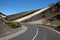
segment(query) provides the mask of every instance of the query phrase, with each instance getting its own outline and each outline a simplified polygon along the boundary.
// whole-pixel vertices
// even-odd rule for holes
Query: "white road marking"
[[[35,35],[32,40],[35,40],[36,36],[37,38],[38,32],[38,28],[36,28],[37,31]]]

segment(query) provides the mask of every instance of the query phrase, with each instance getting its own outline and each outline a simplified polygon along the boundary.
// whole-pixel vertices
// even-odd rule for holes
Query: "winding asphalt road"
[[[35,24],[29,24],[25,23],[27,24],[21,24],[28,27],[28,30],[24,33],[23,34],[9,40],[60,40],[60,33],[58,33],[55,31],[44,26]]]

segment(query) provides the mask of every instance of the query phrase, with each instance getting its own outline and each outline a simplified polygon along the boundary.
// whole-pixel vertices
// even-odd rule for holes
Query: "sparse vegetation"
[[[14,28],[21,27],[20,23],[11,21],[8,21],[4,23],[8,24],[10,27]]]

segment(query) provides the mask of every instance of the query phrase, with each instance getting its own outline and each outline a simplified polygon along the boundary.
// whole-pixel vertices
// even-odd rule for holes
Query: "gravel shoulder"
[[[22,28],[17,28],[7,32],[7,33],[4,37],[0,37],[0,40],[8,40],[15,37],[24,33],[28,28],[24,26],[20,27]]]

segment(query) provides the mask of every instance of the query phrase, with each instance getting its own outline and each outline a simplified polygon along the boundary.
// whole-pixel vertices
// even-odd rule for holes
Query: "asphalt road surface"
[[[9,40],[60,40],[60,34],[48,28],[43,27],[45,26],[34,24],[21,24],[28,27],[28,30],[24,33],[23,34]]]

